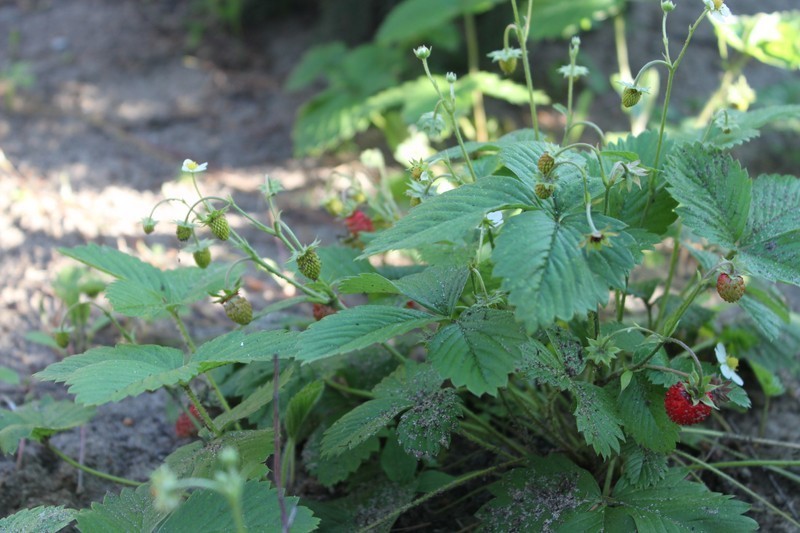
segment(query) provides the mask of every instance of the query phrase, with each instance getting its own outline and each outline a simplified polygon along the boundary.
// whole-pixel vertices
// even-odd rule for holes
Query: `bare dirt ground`
[[[172,224],[162,224],[146,239],[139,223],[157,201],[167,197],[194,197],[191,185],[177,180],[181,162],[186,158],[210,162],[202,181],[206,194],[231,195],[256,214],[267,211],[258,191],[266,172],[287,187],[285,214],[305,243],[318,236],[330,244],[342,231],[320,207],[322,183],[332,175],[340,161],[293,160],[290,133],[296,110],[309,93],[287,94],[281,88],[294,63],[313,38],[301,20],[281,20],[239,40],[208,32],[198,52],[185,53],[187,3],[167,0],[0,0],[0,62],[23,61],[36,81],[0,107],[0,365],[11,367],[24,378],[21,386],[0,385],[0,400],[6,406],[48,393],[63,396],[62,388],[38,382],[28,376],[58,359],[55,351],[25,340],[25,332],[55,328],[63,311],[51,287],[57,273],[73,262],[58,254],[57,248],[95,242],[134,252],[166,269],[191,261],[191,254],[176,249]],[[104,407],[85,429],[85,463],[113,474],[142,481],[181,441],[174,435],[165,395],[153,393]],[[118,486],[86,476],[79,491],[77,471],[37,444],[29,444],[19,457],[0,457],[0,518],[20,509],[48,503],[83,508]],[[800,421],[796,391],[777,403],[765,436],[798,441]],[[788,511],[800,511],[797,494],[785,494],[758,471],[751,479]],[[226,321],[219,306],[199,311],[201,318],[194,327],[212,335]],[[79,431],[75,430],[53,438],[54,444],[72,457],[79,456]],[[248,290],[256,302],[266,302],[281,295],[278,285],[253,283]],[[156,218],[169,222],[184,214],[167,206]],[[279,253],[271,242],[261,239],[264,254]],[[147,336],[175,336],[154,326]]]

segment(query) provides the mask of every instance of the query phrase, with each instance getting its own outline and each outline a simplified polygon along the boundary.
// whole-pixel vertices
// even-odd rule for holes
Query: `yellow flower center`
[[[200,165],[194,161],[189,161],[186,165],[186,167],[190,170],[194,170]]]
[[[713,3],[715,7],[715,10],[719,10],[724,4],[724,0],[713,0]]]
[[[736,371],[738,367],[739,363],[739,362],[738,358],[731,356],[727,356],[726,359],[726,363],[727,365],[731,370]]]

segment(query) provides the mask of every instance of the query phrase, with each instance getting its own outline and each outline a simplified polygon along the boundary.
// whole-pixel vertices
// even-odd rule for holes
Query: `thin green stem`
[[[676,270],[678,262],[680,250],[680,241],[681,225],[679,222],[676,228],[676,236],[674,237],[673,248],[669,268],[668,275],[665,283],[664,290],[656,320],[653,329],[657,331],[659,328],[663,317],[668,306],[668,302],[672,283]]]
[[[532,127],[534,131],[534,138],[537,142],[540,137],[538,123],[538,119],[534,97],[534,88],[533,84],[529,58],[527,50],[527,43],[531,20],[532,1],[529,1],[525,25],[523,26],[519,13],[516,0],[511,1],[515,22],[514,26],[515,34],[519,43],[522,56],[522,60],[526,83],[528,90],[530,114],[531,112]]]
[[[191,388],[188,383],[182,383],[181,386],[189,398],[189,399],[196,409],[201,419],[209,430],[217,437],[221,436],[223,434],[216,426],[205,408],[199,400],[194,392]]]
[[[473,427],[480,429],[479,426],[474,426],[466,422],[462,422],[461,425],[460,435],[471,442],[490,452],[511,460],[518,458],[512,454],[497,446],[487,442],[470,430]]]
[[[616,465],[617,458],[615,456],[609,463],[606,470],[606,474],[604,482],[603,492],[602,493],[604,498],[609,496],[611,492],[613,477],[614,469]]]
[[[717,468],[706,462],[680,450],[675,450],[673,453],[690,461],[700,466],[700,468],[710,471],[738,488],[760,502],[767,507],[774,513],[780,516],[792,524],[796,527],[800,528],[800,523],[762,496]]]
[[[194,353],[196,350],[196,346],[189,333],[186,327],[177,310],[178,309],[171,308],[169,312],[173,318],[190,353]]]
[[[676,71],[682,60],[688,48],[689,44],[696,29],[703,19],[708,11],[707,7],[690,28],[682,49],[674,62],[669,62],[668,73],[668,80],[663,104],[655,157],[654,158],[653,171],[649,185],[648,199],[642,212],[641,223],[645,221],[647,215],[655,194],[655,184],[662,151],[664,134],[671,95],[672,88]],[[663,31],[665,43],[665,57],[669,60],[669,52],[665,26],[666,14],[665,14]]]
[[[466,407],[462,407],[462,411],[466,416],[468,418],[473,421],[499,440],[522,455],[525,456],[529,452],[524,448],[498,431],[490,424],[483,420],[481,418]]]
[[[129,479],[116,476],[100,471],[79,463],[58,449],[48,442],[47,445],[48,449],[63,460],[72,466],[87,473],[95,476],[104,479],[120,484],[130,486],[137,487],[143,484],[143,482],[139,482]]]
[[[467,48],[467,53],[469,73],[474,74],[479,71],[478,35],[477,33],[474,14],[470,12],[464,14],[465,37]],[[475,124],[476,141],[488,141],[488,134],[487,119],[484,104],[483,93],[477,89],[472,92],[473,116]]]
[[[800,443],[787,442],[744,435],[701,428],[685,427],[681,427],[681,432],[718,438],[722,439],[742,441],[752,444],[760,444],[768,446],[773,446],[786,448],[800,450]]]
[[[367,399],[373,399],[376,397],[374,393],[365,390],[352,388],[341,384],[334,381],[330,379],[324,379],[324,383],[334,389],[346,394]]]

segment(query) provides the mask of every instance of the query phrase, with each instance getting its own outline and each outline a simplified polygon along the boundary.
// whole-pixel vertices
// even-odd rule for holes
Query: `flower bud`
[[[431,49],[424,45],[423,45],[413,50],[416,57],[421,60],[425,60],[429,57],[431,53]]]

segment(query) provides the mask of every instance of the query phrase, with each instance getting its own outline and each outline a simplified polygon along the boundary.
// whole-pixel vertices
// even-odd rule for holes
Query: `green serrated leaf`
[[[521,346],[528,340],[510,312],[484,308],[471,308],[461,314],[457,321],[440,329],[428,344],[429,360],[442,376],[452,381],[455,386],[465,386],[477,396],[487,393],[493,396],[497,394],[497,389],[506,385],[508,380],[508,374],[513,371],[521,356]]]
[[[398,483],[409,483],[415,478],[418,460],[416,458],[405,451],[398,441],[398,437],[396,431],[391,431],[388,437],[381,453],[380,460],[381,467],[389,480]]]
[[[535,380],[539,383],[548,384],[561,390],[566,390],[572,388],[572,382],[563,362],[558,355],[534,339],[530,339],[520,348],[523,355],[521,362],[519,371],[528,378]]]
[[[320,428],[311,435],[305,445],[303,452],[303,463],[307,470],[318,479],[320,483],[329,488],[346,479],[359,468],[363,462],[380,449],[380,441],[377,436],[371,437],[342,455],[326,457],[321,456],[321,442],[324,428]]]
[[[509,292],[509,300],[516,308],[515,313],[530,334],[557,319],[570,320],[575,314],[591,310],[608,301],[608,286],[618,285],[634,265],[634,259],[627,247],[632,239],[623,232],[610,238],[612,246],[604,246],[602,250],[589,252],[580,246],[589,231],[584,213],[566,215],[555,221],[550,214],[543,211],[529,211],[510,218],[505,224],[503,232],[498,236],[492,258],[495,264],[493,274],[502,280],[502,288]],[[611,223],[611,219],[602,219]]]
[[[461,403],[454,389],[446,388],[417,398],[412,407],[402,415],[397,427],[397,433],[399,442],[405,451],[418,459],[427,458],[431,459],[436,457],[442,448],[448,448],[450,443],[450,434],[459,428],[458,418],[461,414]]]
[[[222,494],[209,490],[197,490],[175,511],[170,515],[158,529],[159,533],[184,533],[188,531],[199,533],[209,533],[237,530],[229,502]],[[248,481],[244,485],[241,503],[243,513],[244,527],[249,531],[281,531],[281,513],[277,490],[271,487],[269,482]],[[319,525],[319,521],[308,508],[298,505],[299,497],[285,497],[286,512],[294,518],[291,531],[301,533],[313,531]]]
[[[528,186],[516,178],[501,176],[490,176],[473,183],[461,186],[430,199],[411,210],[407,216],[400,220],[392,227],[377,234],[364,250],[365,256],[392,250],[412,249],[424,245],[442,242],[463,242],[468,236],[482,221],[486,213],[499,210],[509,206],[530,204],[532,192]]]
[[[710,150],[699,143],[679,145],[669,157],[665,172],[665,177],[670,186],[668,191],[679,204],[676,210],[682,217],[685,225],[693,230],[698,236],[707,238],[710,242],[728,248],[734,248],[745,230],[751,205],[751,182],[747,174],[729,154],[716,150]]]
[[[360,252],[352,247],[334,246],[322,246],[316,249],[322,265],[320,278],[331,283],[333,283],[348,277],[358,276],[360,274],[375,273],[375,268],[366,260],[359,259]]]
[[[234,422],[245,418],[253,414],[266,405],[273,401],[274,397],[274,391],[273,380],[269,380],[247,394],[244,400],[234,407],[229,411],[225,411],[214,419],[214,423],[218,428],[223,429],[230,424]],[[279,388],[282,389],[290,380],[293,374],[293,367],[289,367],[280,373],[279,382]]]
[[[301,427],[309,414],[321,397],[324,390],[324,381],[315,381],[306,385],[292,397],[287,406],[286,410],[284,423],[288,437],[295,440],[299,439]]]
[[[30,509],[23,509],[7,517],[0,519],[0,531],[12,533],[56,533],[60,531],[74,520],[78,511],[60,506],[38,506]]]
[[[98,347],[81,354],[72,356],[50,366],[34,375],[40,379],[68,383],[70,393],[75,394],[75,401],[87,405],[100,405],[104,403],[115,402],[129,396],[135,396],[147,391],[153,391],[168,385],[174,385],[182,381],[187,381],[199,374],[199,363],[184,365],[184,354],[180,350],[156,345],[119,345],[115,347]]]
[[[313,324],[300,335],[297,347],[298,360],[307,363],[324,358],[365,348],[373,344],[386,341],[392,338],[436,321],[442,318],[415,310],[387,306],[365,305],[342,310]]]
[[[445,316],[451,315],[466,283],[469,273],[467,268],[462,266],[431,266],[422,272],[403,277],[395,282],[399,290],[406,296],[425,307],[435,312]]]
[[[399,366],[375,386],[372,391],[377,398],[404,398],[413,402],[419,397],[434,393],[440,389],[444,380],[435,368],[428,363],[420,364],[408,360],[405,364]]]
[[[634,487],[640,488],[653,486],[662,480],[665,476],[668,469],[667,460],[667,455],[645,448],[633,443],[626,443],[622,450],[623,464],[623,478],[630,485]],[[618,487],[622,488],[622,480]]]
[[[351,410],[333,424],[324,434],[321,451],[322,457],[339,456],[367,440],[391,422],[395,416],[412,406],[413,402],[404,398],[390,397],[392,398],[381,398],[368,401]]]
[[[191,356],[189,364],[197,364],[202,372],[206,371],[221,365],[235,363],[249,363],[259,361],[272,361],[276,354],[281,360],[296,356],[296,344],[298,337],[298,333],[282,330],[261,331],[254,333],[246,333],[240,330],[232,332],[219,336],[199,346],[196,352]]]
[[[553,326],[547,329],[546,334],[558,358],[563,364],[563,366],[568,376],[573,377],[579,375],[585,368],[584,350],[581,341],[577,336],[567,329]]]
[[[614,490],[612,495],[619,505],[606,510],[607,516],[619,513],[626,514],[632,518],[638,531],[712,531],[719,532],[732,531],[741,532],[754,531],[758,526],[754,520],[742,515],[750,508],[747,504],[733,499],[729,496],[709,491],[705,486],[685,479],[686,471],[682,469],[671,469],[662,481],[652,487],[640,488],[629,486]]]
[[[85,533],[102,533],[114,531],[149,532],[155,531],[157,526],[168,513],[156,510],[154,506],[149,484],[143,484],[135,489],[125,488],[118,494],[108,493],[101,503],[92,503],[91,508],[81,510],[77,516],[77,523],[79,530]]]
[[[784,327],[789,321],[789,308],[781,293],[773,286],[769,286],[755,279],[751,279],[742,298],[738,302],[761,332],[772,342],[781,334]]]
[[[37,441],[54,433],[82,425],[90,420],[94,415],[95,410],[74,403],[70,401],[56,401],[47,395],[40,400],[26,403],[13,411],[0,409],[0,449],[5,453],[15,453],[21,439],[33,439]]]
[[[229,447],[236,449],[240,460],[239,470],[247,479],[260,478],[267,474],[268,470],[264,463],[274,450],[274,433],[272,429],[258,430],[230,431],[219,437],[207,442],[197,441],[177,449],[164,460],[177,477],[213,478],[215,473],[219,470],[219,454],[222,449]]]
[[[477,512],[484,530],[491,532],[526,531],[597,531],[596,526],[585,529],[565,529],[564,525],[581,514],[589,512],[602,498],[600,489],[592,475],[561,455],[552,455],[545,458],[530,457],[530,468],[515,469],[505,474],[500,481],[490,486],[490,490],[495,497]]]
[[[614,453],[618,453],[620,449],[620,441],[624,441],[625,437],[621,427],[623,423],[617,411],[617,407],[612,396],[607,390],[586,382],[578,381],[573,389],[577,404],[574,414],[576,418],[578,430],[582,433],[587,444],[591,445],[597,454],[607,459]]]
[[[774,105],[745,111],[725,110],[726,117],[722,117],[722,127],[714,126],[710,132],[707,141],[720,148],[728,149],[758,137],[760,133],[760,129],[768,125],[776,125],[788,119],[800,117],[800,105]],[[727,126],[725,121],[727,117]]]
[[[790,207],[800,201],[800,182],[794,176],[763,175],[752,182],[752,201],[745,234],[739,247],[739,258],[744,268],[753,274],[770,281],[784,281],[800,286],[800,213]]]
[[[382,293],[389,294],[399,294],[400,290],[392,281],[377,273],[363,273],[356,276],[348,277],[341,280],[338,287],[341,294],[355,294],[359,293],[374,294],[378,294]]]
[[[650,384],[639,372],[617,398],[617,405],[619,414],[627,434],[631,435],[638,444],[653,451],[665,453],[670,452],[674,449],[679,437],[679,427],[668,419],[663,406],[664,392],[662,387]]]

